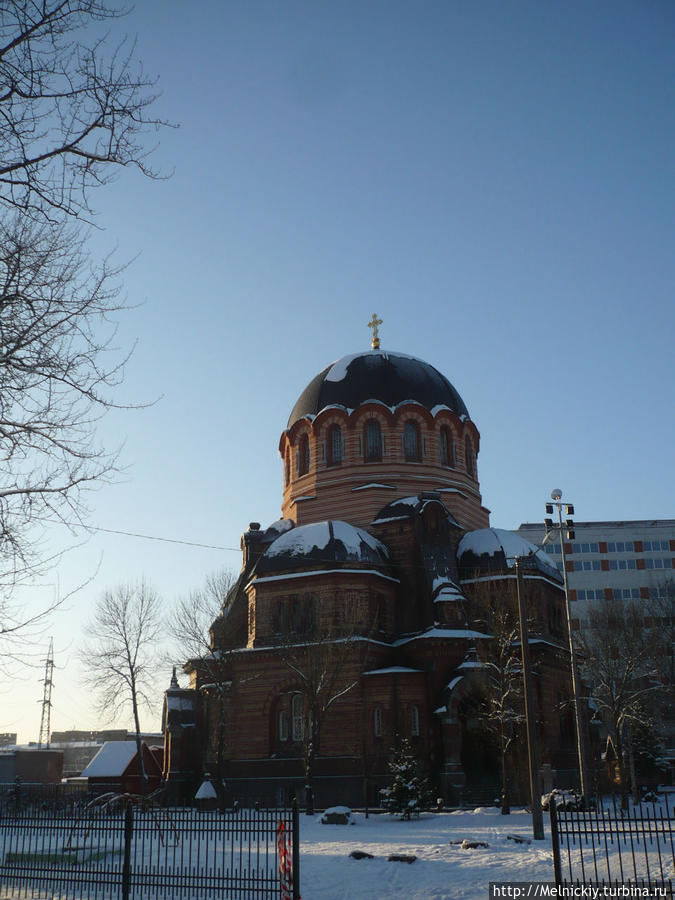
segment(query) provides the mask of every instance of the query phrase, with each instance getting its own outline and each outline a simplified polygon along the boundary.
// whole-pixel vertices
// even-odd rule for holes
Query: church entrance
[[[462,704],[459,711],[459,717],[461,728],[461,752],[460,757],[466,780],[465,790],[468,797],[481,803],[490,804],[499,796],[500,784],[499,774],[500,770],[498,751],[494,741],[486,730],[484,725],[476,711],[475,704],[468,697]]]

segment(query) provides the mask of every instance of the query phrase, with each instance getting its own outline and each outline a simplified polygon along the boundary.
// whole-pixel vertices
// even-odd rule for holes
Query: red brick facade
[[[489,526],[489,513],[482,504],[477,473],[479,434],[473,422],[451,410],[406,402],[393,409],[378,402],[365,402],[353,410],[330,407],[292,423],[279,442],[284,474],[282,521],[263,531],[254,525],[242,537],[243,564],[240,577],[211,633],[225,688],[211,684],[210,668],[196,659],[186,666],[192,689],[170,691],[174,710],[194,706],[193,723],[174,716],[170,737],[172,753],[183,773],[191,754],[195,785],[204,771],[219,772],[231,793],[277,802],[303,790],[311,734],[311,775],[319,804],[377,802],[379,789],[387,782],[387,760],[396,741],[405,736],[413,743],[440,796],[452,801],[465,786],[492,788],[496,774],[490,749],[483,748],[472,724],[469,701],[480,685],[479,660],[490,643],[491,619],[482,600],[489,596],[490,609],[515,603],[515,574],[509,566],[468,571],[456,554],[463,535]],[[543,762],[563,771],[575,765],[564,705],[570,693],[563,594],[556,572],[527,572],[524,584],[532,621],[537,716]],[[169,763],[165,775],[168,783],[177,778]],[[520,775],[514,776],[514,791],[520,788]],[[380,435],[373,451],[372,433]]]

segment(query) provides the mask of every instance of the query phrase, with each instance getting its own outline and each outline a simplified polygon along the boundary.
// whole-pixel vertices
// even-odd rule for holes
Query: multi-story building
[[[675,519],[583,522],[574,521],[575,538],[564,545],[573,622],[583,627],[589,602],[605,599],[618,600],[647,600],[666,596],[669,587],[675,579]],[[519,526],[518,534],[539,546],[544,539],[545,531],[543,523],[524,523]],[[546,544],[546,551],[561,572],[563,566],[560,538],[558,534]]]

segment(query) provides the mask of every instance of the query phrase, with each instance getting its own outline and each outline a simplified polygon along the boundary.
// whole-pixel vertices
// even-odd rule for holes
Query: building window
[[[382,457],[382,443],[380,423],[377,420],[371,419],[365,423],[365,462],[371,462],[380,461]]]
[[[331,425],[328,430],[327,453],[327,466],[333,466],[340,465],[343,457],[343,448],[342,431],[340,425]]]
[[[420,432],[418,424],[412,421],[407,421],[404,427],[404,455],[406,461],[421,461],[421,447]]]
[[[381,706],[374,709],[373,720],[373,724],[374,734],[375,738],[381,738],[383,734],[383,718]]]
[[[278,723],[279,741],[287,741],[289,736],[289,729],[288,714],[287,710],[280,710],[278,716]]]
[[[303,434],[300,438],[298,453],[297,467],[298,475],[303,475],[308,473],[310,464],[310,454],[309,439],[307,434]]]
[[[410,730],[411,736],[415,737],[419,736],[420,732],[419,711],[418,707],[416,705],[412,705],[410,711]]]
[[[471,442],[468,436],[465,439],[465,466],[468,474],[473,477],[475,473],[475,469],[473,449]]]
[[[440,461],[443,466],[455,467],[455,457],[454,438],[451,429],[447,426],[442,426],[440,430]]]
[[[292,741],[302,741],[304,737],[304,700],[302,694],[294,694],[291,703],[292,729]]]
[[[287,447],[285,461],[285,483],[287,487],[290,482],[291,470],[290,451]]]

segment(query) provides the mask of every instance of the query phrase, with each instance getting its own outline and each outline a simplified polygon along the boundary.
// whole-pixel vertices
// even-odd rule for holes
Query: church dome
[[[524,568],[535,569],[555,582],[562,582],[562,576],[558,570],[554,561],[544,551],[514,532],[496,528],[485,528],[469,532],[462,537],[457,549],[457,557],[461,575],[465,577],[471,577],[477,572],[487,574],[501,573],[515,567],[515,558],[520,557]]]
[[[378,401],[391,408],[409,400],[420,404],[430,411],[437,407],[447,407],[461,417],[470,418],[467,409],[460,395],[446,377],[431,365],[417,358],[397,352],[385,351],[378,349],[345,356],[325,368],[307,385],[294,406],[288,421],[288,428],[304,416],[314,417],[326,407],[337,405],[351,410],[370,400]]]
[[[255,574],[260,576],[310,568],[373,567],[380,569],[389,569],[389,552],[385,545],[364,530],[338,520],[329,520],[296,527],[281,535],[269,546],[256,565]]]

